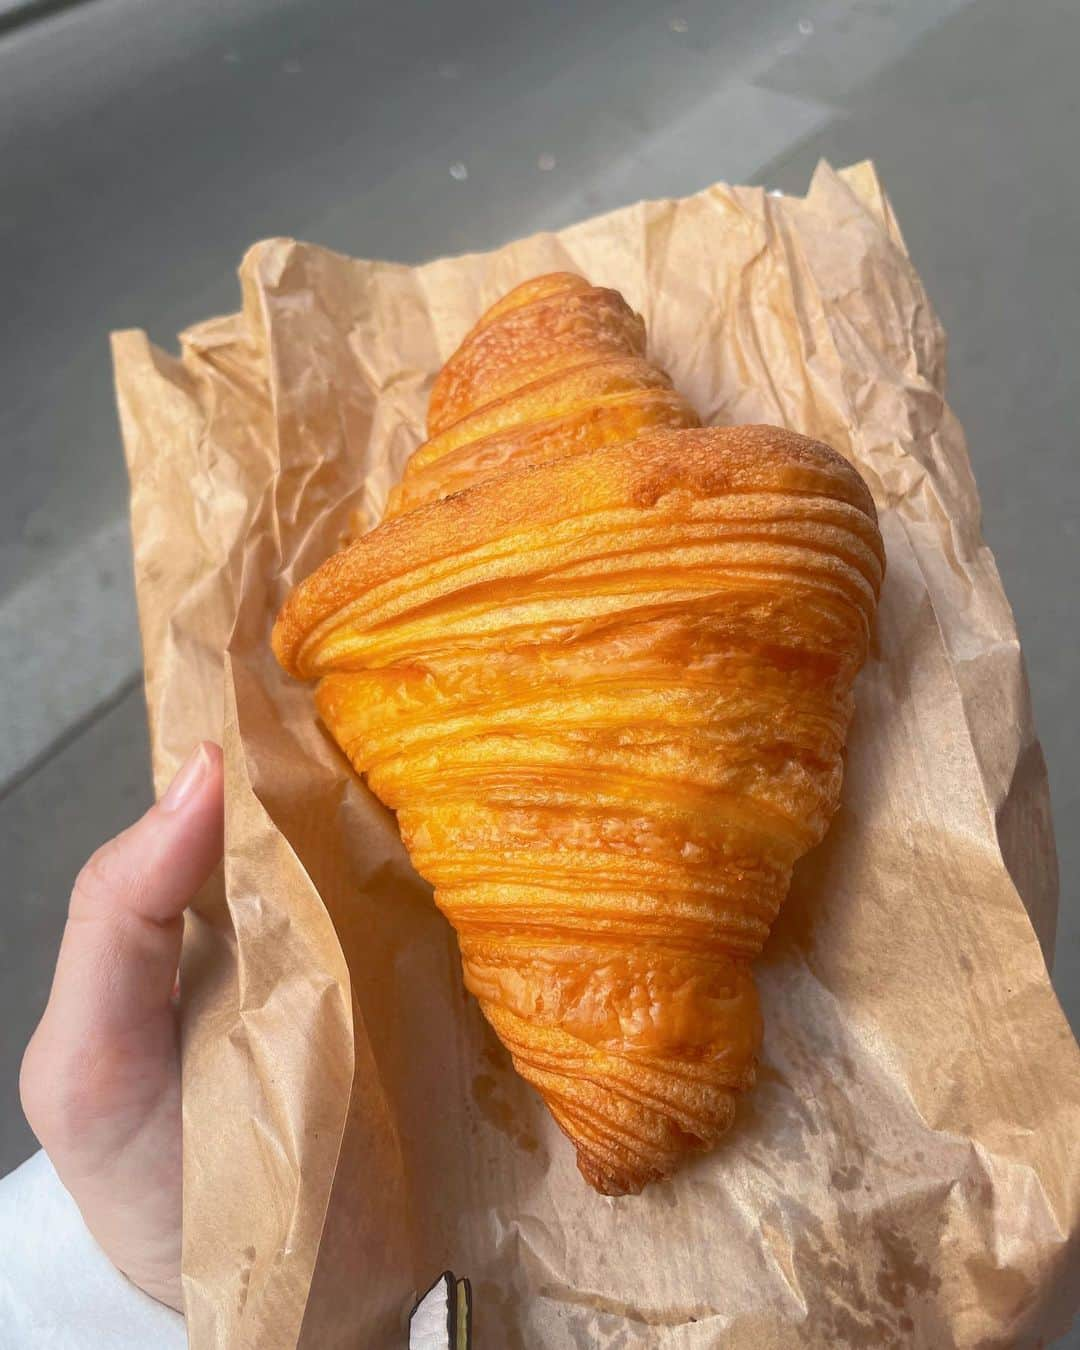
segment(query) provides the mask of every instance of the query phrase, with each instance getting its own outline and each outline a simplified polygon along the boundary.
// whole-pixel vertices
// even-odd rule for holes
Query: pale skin
[[[222,858],[223,786],[221,751],[206,742],[194,750],[159,803],[91,857],[75,882],[48,1005],[24,1055],[19,1088],[26,1117],[95,1238],[116,1266],[150,1296],[180,1310],[181,1190],[180,1084],[175,987],[185,909]]]

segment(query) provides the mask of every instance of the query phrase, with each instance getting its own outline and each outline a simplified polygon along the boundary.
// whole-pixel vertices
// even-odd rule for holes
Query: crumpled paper
[[[227,763],[227,846],[223,877],[205,890],[189,919],[184,952],[184,1284],[192,1348],[400,1346],[411,1299],[446,1267],[473,1280],[476,1345],[501,1350],[574,1347],[1035,1346],[1066,1325],[1080,1290],[1080,1054],[1047,980],[1056,906],[1056,868],[1046,781],[1015,626],[979,522],[979,502],[960,427],[945,401],[944,339],[872,166],[836,171],[821,165],[804,200],[719,184],[687,200],[645,203],[494,251],[410,267],[356,260],[283,238],[256,244],[241,264],[242,313],[189,329],[176,360],[133,331],[114,337],[117,387],[131,482],[135,560],[157,784],[161,787],[197,737],[224,737]],[[358,519],[370,526],[422,431],[431,379],[480,312],[515,283],[557,268],[618,288],[646,319],[652,353],[709,423],[776,422],[828,441],[857,464],[877,500],[889,563],[872,655],[859,681],[842,805],[824,845],[805,859],[758,968],[766,1031],[758,1082],[724,1145],[638,1198],[600,1198],[582,1183],[567,1144],[463,991],[454,937],[406,860],[392,817],[366,792],[316,721],[310,690],[283,676],[268,647],[272,619],[289,588],[333,551]]]

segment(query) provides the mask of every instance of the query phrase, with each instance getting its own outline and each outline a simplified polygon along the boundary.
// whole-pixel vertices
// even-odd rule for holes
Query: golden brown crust
[[[858,473],[829,447],[777,427],[699,428],[665,376],[644,362],[641,324],[617,296],[560,273],[519,288],[483,317],[435,384],[429,443],[419,451],[392,506],[399,513],[325,564],[292,592],[274,628],[274,651],[289,672],[319,678],[317,705],[325,723],[379,799],[395,810],[412,859],[459,935],[466,983],[514,1059],[576,1146],[582,1175],[600,1192],[622,1194],[669,1175],[687,1153],[714,1145],[731,1123],[738,1095],[752,1085],[761,1024],[751,967],[787,890],[793,862],[822,837],[838,800],[853,680],[864,659],[885,561],[872,500]]]
[[[792,499],[796,511],[804,499],[820,498],[853,508],[852,528],[862,534],[879,562],[877,585],[883,557],[872,500],[860,476],[831,448],[784,429],[762,425],[654,433],[629,444],[589,451],[539,466],[518,468],[387,522],[330,559],[290,594],[274,628],[273,643],[277,658],[290,673],[305,679],[322,672],[322,665],[309,648],[324,643],[336,616],[344,622],[369,606],[373,593],[397,583],[397,608],[379,612],[379,623],[435,597],[420,579],[421,570],[448,558],[455,562],[516,533],[521,549],[526,537],[574,518],[622,509],[646,511],[680,492],[696,504],[743,494],[778,494]],[[484,580],[514,568],[514,552],[489,561]]]
[[[387,518],[499,473],[507,464],[535,463],[603,445],[628,440],[651,429],[698,426],[700,421],[691,406],[674,390],[667,375],[645,359],[645,325],[616,291],[591,286],[577,275],[557,273],[530,281],[510,292],[482,317],[436,378],[429,407],[429,439],[409,460],[401,486],[390,496]]]
[[[470,414],[419,448],[410,459],[400,484],[392,491],[386,514],[387,519],[491,477],[506,468],[538,463],[606,445],[626,442],[655,429],[699,426],[696,414],[670,384],[668,377],[640,357],[614,357],[556,372]]]
[[[508,294],[480,320],[437,376],[431,395],[428,419],[429,436],[436,436],[481,406],[507,396],[523,384],[606,357],[645,355],[645,332],[643,322],[616,291],[589,286],[582,278],[569,274],[554,274],[527,283]]]

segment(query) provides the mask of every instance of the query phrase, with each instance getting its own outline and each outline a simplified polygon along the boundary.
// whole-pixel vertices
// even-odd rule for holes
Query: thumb
[[[223,836],[223,777],[221,749],[209,742],[194,749],[160,802],[132,826],[101,847],[84,866],[75,883],[47,1007],[27,1054],[23,1072],[24,1105],[30,1117],[39,1077],[49,1077],[76,1061],[93,1061],[103,1047],[114,1048],[135,1038],[170,1009],[179,958],[184,910],[221,859]]]

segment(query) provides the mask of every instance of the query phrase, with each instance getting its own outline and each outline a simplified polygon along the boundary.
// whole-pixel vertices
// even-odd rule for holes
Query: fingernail
[[[210,765],[210,758],[204,746],[200,744],[191,753],[175,776],[159,804],[164,811],[174,812],[181,809],[198,790],[206,778]]]

